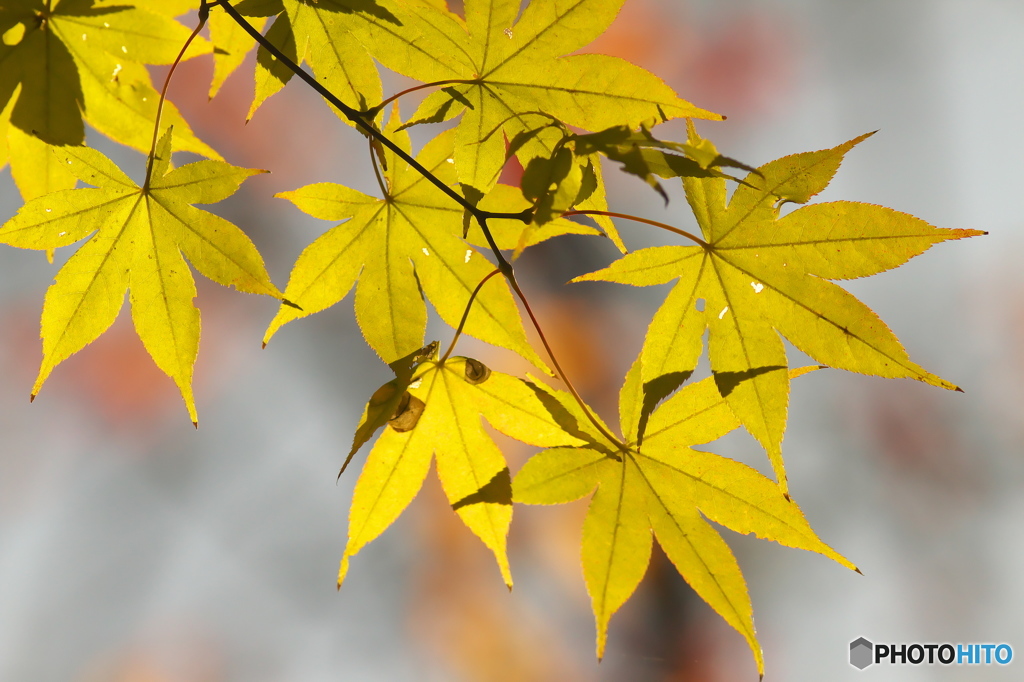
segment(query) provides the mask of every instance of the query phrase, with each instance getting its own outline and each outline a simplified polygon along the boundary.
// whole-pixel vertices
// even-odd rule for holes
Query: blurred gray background
[[[340,594],[333,587],[356,470],[334,482],[365,399],[391,375],[361,340],[347,299],[333,309],[288,326],[261,352],[262,334],[275,304],[199,282],[204,328],[196,382],[201,427],[194,431],[172,383],[152,366],[131,328],[127,309],[105,337],[58,368],[33,405],[27,399],[39,361],[38,316],[45,290],[56,271],[41,254],[0,248],[0,679],[4,682],[312,682],[342,680],[756,680],[746,643],[692,594],[660,554],[636,597],[611,622],[609,652],[600,666],[593,660],[593,626],[577,557],[584,502],[561,510],[518,508],[510,544],[516,590],[509,596],[485,551],[448,511],[433,479],[396,525],[357,557]],[[785,448],[792,493],[821,537],[860,566],[863,577],[819,557],[724,531],[747,576],[769,680],[1021,680],[1022,659],[1007,666],[875,666],[860,673],[847,664],[848,642],[862,635],[875,642],[1007,642],[1024,658],[1024,419],[1024,282],[1020,267],[1024,83],[1024,5],[1018,0],[630,0],[616,25],[592,49],[622,55],[664,76],[686,99],[729,116],[728,123],[701,126],[723,153],[756,165],[789,153],[830,147],[867,131],[880,131],[851,152],[822,198],[882,203],[942,227],[988,229],[990,236],[940,245],[902,268],[847,286],[886,320],[919,364],[965,388],[965,393],[836,372],[819,372],[795,382]],[[171,91],[197,132],[239,165],[270,169],[216,210],[248,232],[266,256],[272,277],[282,288],[298,252],[329,226],[268,195],[326,179],[376,193],[363,141],[295,83],[273,98],[243,127],[251,86],[251,62],[207,105],[210,65],[200,58],[182,68]],[[586,397],[612,415],[618,386],[663,291],[561,284],[614,258],[608,245],[564,238],[524,256],[520,272],[560,348],[571,354]],[[679,191],[667,210],[644,185],[608,167],[612,208],[692,226]],[[736,433],[709,448],[767,470],[764,455],[749,437]],[[8,170],[0,172],[0,221],[12,215],[20,204]],[[619,224],[631,249],[664,242],[648,228]],[[506,357],[470,343],[459,347],[508,372],[522,368]],[[123,164],[144,166],[141,155],[89,138]],[[509,446],[513,469],[529,454]],[[390,76],[385,89],[399,91],[407,82]],[[665,126],[662,136],[682,138],[682,128]],[[437,324],[430,338],[451,338]]]

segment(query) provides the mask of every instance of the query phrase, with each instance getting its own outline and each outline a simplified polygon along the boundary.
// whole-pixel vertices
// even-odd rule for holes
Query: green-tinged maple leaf
[[[779,333],[818,362],[831,367],[890,378],[912,378],[951,390],[957,387],[914,364],[892,331],[865,305],[830,280],[864,277],[894,268],[941,241],[985,234],[977,230],[937,228],[913,216],[876,205],[843,201],[806,206],[780,217],[779,206],[784,202],[804,203],[825,188],[838,168],[844,154],[867,136],[862,136],[831,149],[788,156],[765,165],[745,177],[727,204],[724,178],[682,178],[687,197],[703,233],[702,245],[653,247],[632,252],[605,269],[577,278],[647,286],[679,280],[653,318],[644,344],[642,378],[648,404],[653,405],[689,378],[701,353],[704,330],[709,329],[709,359],[719,389],[743,424],[765,446],[783,491],[787,488],[780,447],[786,423],[789,388],[786,354]]]
[[[367,110],[369,103],[379,102],[382,97],[382,87],[377,69],[372,58],[352,33],[366,22],[400,25],[399,20],[382,4],[373,0],[280,0],[283,9],[266,33],[266,38],[297,64],[308,63],[317,79],[343,102],[358,110]],[[246,119],[251,118],[260,105],[283,87],[293,75],[292,71],[261,47],[257,54],[254,98]]]
[[[520,220],[490,218],[486,223],[499,248],[505,250],[514,249],[517,256],[524,248],[538,244],[552,237],[571,234],[580,235],[602,236],[602,231],[570,220],[560,219],[541,225],[532,224],[526,227]],[[529,202],[524,198],[520,189],[509,185],[497,184],[479,202],[478,207],[483,210],[504,213],[517,213],[531,207]],[[481,247],[488,248],[488,244],[482,232],[472,220],[466,220],[463,225],[468,227],[467,241]]]
[[[644,442],[638,446],[638,430],[644,403],[639,358],[630,371],[620,394],[620,423],[626,446],[611,441],[587,420],[569,394],[537,386],[555,424],[587,441],[583,446],[550,448],[532,457],[517,474],[513,483],[513,501],[530,504],[562,504],[593,494],[583,528],[582,551],[583,572],[596,619],[598,657],[603,657],[610,618],[634,592],[649,564],[653,536],[694,591],[745,637],[763,674],[763,657],[755,634],[750,600],[741,571],[728,546],[707,520],[745,534],[751,534],[788,546],[820,553],[851,569],[856,567],[817,538],[796,504],[783,495],[776,484],[748,466],[690,446],[708,443],[740,426],[711,377],[682,389],[650,415]],[[812,367],[794,371],[793,377],[816,368]]]
[[[599,130],[615,125],[636,125],[648,119],[665,120],[680,117],[721,119],[679,98],[662,80],[640,68],[616,57],[594,54],[563,56],[582,48],[603,32],[614,18],[624,0],[539,0],[528,3],[520,16],[521,0],[465,0],[465,21],[432,3],[414,0],[402,4],[401,20],[420,32],[414,39],[383,35],[376,28],[369,33],[377,47],[366,41],[376,58],[388,68],[425,82],[458,81],[426,98],[411,120],[415,122],[442,121],[463,114],[457,129],[455,157],[460,182],[485,192],[496,182],[505,157],[505,142],[529,127],[523,115],[542,112],[564,123],[588,130]],[[532,155],[551,156],[550,147]]]
[[[423,346],[427,314],[424,295],[447,324],[457,326],[473,290],[496,266],[461,238],[463,209],[392,152],[384,151],[387,196],[381,200],[333,183],[320,183],[280,194],[314,217],[347,221],[329,230],[303,251],[292,271],[285,295],[302,309],[283,305],[266,332],[264,343],[285,323],[324,309],[340,301],[355,284],[355,315],[368,344],[387,362],[392,362]],[[541,367],[545,366],[527,342],[513,297],[504,279],[495,277],[482,288],[472,307],[464,330],[472,336],[514,351]],[[416,159],[444,183],[455,184],[455,170],[451,161],[453,133],[448,131],[430,141]],[[405,151],[411,149],[407,132],[394,132],[400,119],[395,111],[386,130]],[[512,235],[508,221],[493,221],[500,246],[506,247]],[[538,238],[584,229],[565,220]],[[493,203],[485,199],[481,206],[492,209]]]
[[[190,205],[218,202],[234,193],[244,179],[261,171],[235,167],[220,161],[201,161],[170,170],[171,131],[160,139],[148,186],[140,187],[103,155],[87,147],[56,148],[61,162],[79,179],[96,188],[62,190],[27,202],[0,230],[0,241],[15,247],[50,251],[89,238],[60,270],[45,297],[42,319],[43,361],[32,392],[33,398],[58,364],[97,338],[112,324],[123,305],[126,290],[130,290],[132,316],[137,333],[157,365],[174,380],[182,394],[193,422],[197,421],[191,383],[200,334],[200,313],[193,303],[196,291],[192,275],[183,255],[202,274],[218,283],[247,292],[282,297],[268,276],[259,253],[242,231],[227,221]]]
[[[621,164],[621,171],[637,176],[658,192],[667,203],[668,197],[656,178],[689,177],[730,177],[716,169],[724,167],[736,168],[752,172],[756,170],[740,162],[721,155],[709,140],[701,140],[695,144],[670,142],[657,139],[644,124],[634,131],[628,126],[617,126],[591,134],[567,134],[566,141],[571,142],[575,154],[579,156],[601,154]]]
[[[525,198],[535,206],[534,223],[541,224],[549,222],[574,206],[583,198],[587,189],[593,192],[597,182],[592,180],[593,166],[585,159],[581,161],[575,157],[570,148],[557,148],[551,157],[535,157],[525,166],[521,181],[521,188]]]
[[[524,166],[521,184],[523,195],[533,204],[533,224],[541,225],[572,209],[599,212],[591,215],[622,252],[626,250],[608,216],[598,214],[607,210],[600,160],[601,155],[622,164],[622,170],[641,178],[668,203],[668,197],[657,178],[682,177],[730,177],[717,169],[723,167],[741,168],[752,172],[756,170],[720,154],[710,141],[702,140],[698,145],[658,140],[643,123],[636,131],[624,125],[589,134],[575,133],[558,121],[546,116],[525,114],[520,117],[521,122],[532,122],[530,127],[520,132],[510,141],[506,156],[516,155]]]
[[[419,364],[398,405],[372,449],[355,486],[349,518],[348,542],[339,569],[339,587],[347,572],[350,558],[389,527],[418,493],[435,456],[438,475],[452,508],[494,554],[504,580],[511,588],[512,582],[506,551],[506,538],[512,515],[512,495],[510,475],[503,455],[483,428],[481,416],[496,430],[535,446],[582,443],[553,423],[538,394],[521,380],[491,370],[476,360],[454,356],[441,363],[436,356]],[[374,407],[372,398],[366,414]]]
[[[84,142],[83,118],[100,132],[139,150],[149,149],[158,96],[143,65],[172,63],[190,33],[186,28],[169,17],[123,2],[116,5],[97,6],[90,0],[64,0],[58,4],[39,0],[10,0],[0,5],[0,109],[14,101],[5,143],[9,150],[12,174],[24,198],[29,199],[51,191],[73,187],[76,179],[58,164],[46,145],[78,145]],[[164,122],[177,126],[176,150],[194,151],[210,158],[219,158],[216,152],[194,137],[176,110],[168,104],[164,111]],[[209,44],[200,39],[192,44],[185,58],[208,52]]]
[[[522,232],[521,242],[517,247],[516,256],[538,229],[570,209],[608,212],[605,184],[599,156],[595,153],[578,154],[572,146],[565,146],[574,136],[562,123],[546,115],[523,114],[517,118],[523,128],[510,142],[506,151],[506,161],[515,154],[524,169],[520,184],[523,195],[533,207],[533,220],[530,228]],[[610,216],[597,214],[589,216],[623,254],[627,251]]]

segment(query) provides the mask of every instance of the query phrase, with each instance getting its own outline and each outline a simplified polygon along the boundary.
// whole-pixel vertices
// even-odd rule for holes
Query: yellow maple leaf
[[[513,501],[530,504],[562,504],[593,494],[583,528],[582,551],[583,570],[596,621],[598,658],[603,657],[609,620],[635,590],[646,571],[652,548],[652,533],[678,571],[699,596],[746,638],[762,675],[763,659],[754,629],[751,603],[740,568],[727,544],[706,520],[785,545],[820,553],[855,571],[855,566],[822,542],[810,527],[795,503],[788,499],[772,481],[746,465],[690,447],[716,440],[740,425],[710,377],[681,390],[650,415],[642,445],[637,442],[643,402],[639,357],[627,376],[620,395],[620,424],[625,443],[613,442],[583,414],[579,405],[565,392],[545,389],[551,422],[587,442],[583,446],[550,448],[530,458],[513,480]],[[792,372],[794,377],[817,368],[811,367]]]
[[[383,5],[349,0],[319,0],[313,3],[300,0],[276,0],[267,6],[280,5],[282,10],[266,33],[266,39],[297,64],[308,63],[317,79],[342,101],[357,110],[365,110],[371,102],[379,102],[382,96],[382,87],[377,69],[371,57],[351,32],[363,22],[399,23]],[[247,116],[249,120],[266,99],[283,88],[294,74],[290,69],[262,47],[257,52],[254,98]],[[343,116],[346,123],[353,123]]]
[[[171,137],[170,129],[160,140],[152,164],[151,181],[141,188],[101,153],[86,147],[57,147],[60,160],[77,178],[96,187],[63,190],[29,201],[0,230],[0,241],[15,247],[50,251],[90,237],[59,271],[45,298],[42,319],[43,361],[32,392],[33,399],[55,366],[93,341],[112,324],[123,305],[126,290],[130,290],[131,311],[136,331],[157,365],[176,382],[194,424],[197,419],[191,383],[200,334],[200,311],[194,306],[195,284],[183,254],[200,273],[219,283],[243,291],[281,298],[281,294],[271,282],[259,253],[241,230],[224,219],[190,205],[194,203],[215,203],[231,195],[247,177],[264,171],[239,168],[220,161],[199,161],[170,171]]]
[[[869,308],[830,280],[863,277],[894,268],[939,242],[984,234],[977,230],[937,228],[913,216],[876,205],[844,201],[805,206],[780,218],[780,205],[785,202],[804,203],[827,186],[846,152],[868,135],[862,136],[831,149],[788,156],[767,164],[746,176],[727,204],[725,179],[683,177],[686,195],[704,235],[697,246],[668,246],[640,249],[602,270],[579,277],[575,281],[612,281],[641,287],[679,280],[653,318],[643,348],[642,379],[649,409],[691,375],[701,354],[704,330],[709,329],[709,359],[718,387],[741,422],[765,448],[784,492],[787,486],[781,452],[788,406],[789,380],[785,350],[779,334],[820,363],[837,368],[890,378],[912,378],[951,390],[957,387],[913,363],[896,337]]]
[[[456,138],[455,158],[459,181],[485,192],[496,182],[505,158],[505,142],[533,125],[522,117],[540,111],[569,125],[596,131],[620,124],[633,126],[650,119],[663,120],[680,117],[722,119],[719,115],[705,111],[678,97],[660,78],[624,60],[596,53],[566,56],[594,40],[612,22],[624,0],[538,0],[528,3],[520,16],[521,0],[466,0],[464,20],[432,3],[421,0],[401,4],[400,19],[418,32],[413,38],[388,30],[386,25],[364,27],[372,54],[388,68],[424,82],[456,81],[426,98],[409,123],[447,120],[462,113]],[[545,148],[532,155],[550,157],[552,149]],[[542,136],[533,142],[546,144]]]
[[[227,79],[243,62],[248,54],[256,44],[255,40],[231,17],[221,10],[214,8],[209,17],[210,39],[214,46],[214,71],[208,95],[211,99],[217,94]],[[262,31],[266,22],[266,17],[249,18],[249,23],[258,31]]]
[[[423,346],[427,315],[424,297],[428,298],[442,319],[451,326],[457,326],[473,290],[496,266],[461,238],[463,210],[395,154],[385,150],[384,197],[378,199],[334,183],[320,183],[277,195],[289,199],[305,212],[322,219],[347,220],[321,236],[302,252],[293,269],[284,295],[302,308],[283,305],[267,330],[265,344],[285,323],[327,308],[344,298],[355,284],[355,316],[369,345],[389,364]],[[545,366],[528,343],[511,293],[504,279],[495,278],[483,287],[471,308],[464,330],[476,338],[515,351],[539,367]],[[442,182],[453,184],[456,178],[452,158],[453,133],[449,131],[431,140],[416,158]],[[516,211],[526,206],[516,190],[500,186],[480,204],[482,208]],[[515,247],[523,225],[509,219],[489,222],[500,248]],[[533,243],[559,234],[595,231],[564,219],[548,226],[542,234],[534,235]],[[407,132],[394,132],[401,122],[396,108],[386,130],[406,152],[412,147]]]
[[[512,580],[506,550],[506,538],[512,515],[511,478],[505,459],[483,427],[481,415],[500,432],[536,446],[582,443],[552,423],[538,393],[519,379],[491,370],[478,361],[457,356],[440,362],[435,355],[419,364],[396,409],[370,452],[354,490],[349,520],[348,542],[339,569],[339,587],[348,571],[350,558],[389,527],[418,493],[428,472],[432,458],[436,457],[437,471],[448,500],[463,521],[494,554],[505,583],[511,588]],[[363,419],[375,405],[372,398]]]
[[[57,162],[47,145],[81,145],[84,140],[84,119],[99,131],[120,142],[141,151],[149,149],[159,95],[152,86],[145,64],[169,64],[175,59],[190,31],[169,17],[123,2],[99,7],[90,0],[64,0],[58,4],[40,0],[11,0],[0,5],[0,110],[7,109],[6,144],[1,144],[0,168],[9,159],[15,180],[25,200],[56,190],[74,187],[76,178]],[[217,160],[221,156],[194,136],[175,108],[168,103],[164,105],[163,119],[177,128],[175,150],[192,151]],[[185,59],[210,51],[209,43],[197,38],[185,54]]]

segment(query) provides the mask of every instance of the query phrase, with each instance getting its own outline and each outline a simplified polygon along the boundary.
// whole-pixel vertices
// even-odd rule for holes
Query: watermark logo
[[[864,637],[861,637],[850,643],[850,663],[855,667],[862,670],[873,663],[873,644]]]
[[[1013,659],[1013,647],[1005,643],[927,643],[875,644],[863,637],[850,642],[849,663],[861,671],[874,664],[905,665],[1008,665]]]

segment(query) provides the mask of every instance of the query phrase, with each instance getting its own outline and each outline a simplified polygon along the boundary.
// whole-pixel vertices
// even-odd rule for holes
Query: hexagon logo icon
[[[862,670],[873,663],[873,644],[863,636],[850,643],[850,664],[859,669]]]

